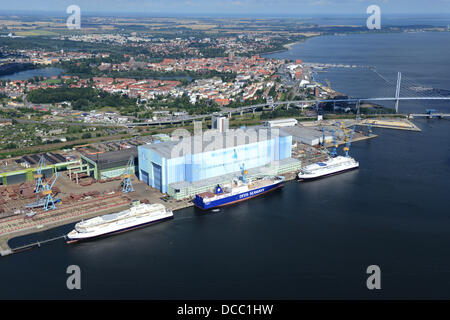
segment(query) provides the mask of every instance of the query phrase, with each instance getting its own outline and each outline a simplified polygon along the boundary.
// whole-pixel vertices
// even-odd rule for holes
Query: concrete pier
[[[8,244],[8,239],[4,238],[2,239],[0,239],[0,254],[1,256],[5,256],[9,255],[13,253],[11,249]]]

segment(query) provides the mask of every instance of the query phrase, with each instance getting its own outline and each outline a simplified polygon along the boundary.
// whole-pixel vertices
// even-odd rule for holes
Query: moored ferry
[[[126,210],[116,213],[109,214],[82,221],[77,223],[74,230],[67,234],[68,243],[91,239],[123,232],[146,226],[153,223],[174,217],[172,211],[165,208],[165,206],[161,204],[138,204]]]
[[[338,174],[347,171],[359,168],[359,163],[354,158],[347,156],[337,156],[331,158],[327,161],[314,163],[303,168],[301,170],[298,175],[298,180],[309,180],[321,178],[330,175]]]
[[[218,185],[215,189],[215,192],[205,192],[195,195],[194,204],[201,209],[209,209],[232,204],[250,199],[263,194],[277,189],[283,186],[285,178],[282,176],[268,176],[261,179],[258,179],[248,182],[244,178],[240,179],[235,179],[228,184],[222,186]]]

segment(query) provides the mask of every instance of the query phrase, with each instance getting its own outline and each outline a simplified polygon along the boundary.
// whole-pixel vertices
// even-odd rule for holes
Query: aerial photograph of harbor
[[[450,1],[388,0],[294,0],[172,0],[95,1],[79,0],[2,2],[0,9],[0,287],[0,300],[145,300],[190,301],[176,306],[176,316],[270,315],[277,305],[222,304],[221,308],[197,307],[192,301],[215,300],[450,300],[450,283],[450,7]]]

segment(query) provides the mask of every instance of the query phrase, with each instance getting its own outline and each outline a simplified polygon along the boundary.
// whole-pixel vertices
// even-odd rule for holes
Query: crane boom
[[[352,139],[354,134],[356,125],[354,125],[352,129],[348,138],[346,134],[346,145],[343,149],[345,152],[345,156],[348,157],[349,157],[349,151],[351,144]]]
[[[42,172],[46,165],[45,159],[44,155],[42,155],[39,161],[37,170],[36,171],[36,175],[35,173],[34,177],[36,180],[35,188],[34,192],[37,193],[39,193],[43,191],[44,190],[43,181],[43,174]]]
[[[122,186],[122,191],[123,193],[134,192],[134,189],[132,185],[131,178],[132,173],[132,169],[134,169],[134,158],[135,157],[131,156],[127,164],[127,166],[125,170],[125,173],[121,176],[123,177]]]
[[[338,145],[336,140],[335,131],[331,129],[327,129],[321,128],[322,134],[322,144],[325,145],[325,131],[329,132],[332,134],[333,142],[333,148],[331,152],[330,151],[330,156],[332,157],[336,157],[337,155],[337,149]]]
[[[46,211],[56,209],[55,203],[58,202],[53,198],[52,189],[59,175],[57,171],[53,177],[53,181],[49,181],[43,185],[44,189],[42,192],[44,196],[44,205],[43,209]]]

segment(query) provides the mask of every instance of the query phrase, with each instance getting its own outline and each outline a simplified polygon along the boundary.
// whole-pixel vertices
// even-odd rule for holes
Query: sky
[[[305,16],[313,14],[338,15],[366,15],[367,7],[374,4],[379,5],[383,14],[405,14],[409,15],[420,14],[430,14],[437,13],[450,15],[450,0],[20,0],[16,1],[0,0],[0,14],[13,11],[46,12],[61,12],[65,14],[66,8],[70,5],[77,5],[81,8],[81,12],[90,13],[126,13],[159,14],[163,13],[172,14],[197,14],[201,15],[208,14],[260,15],[286,15]]]

